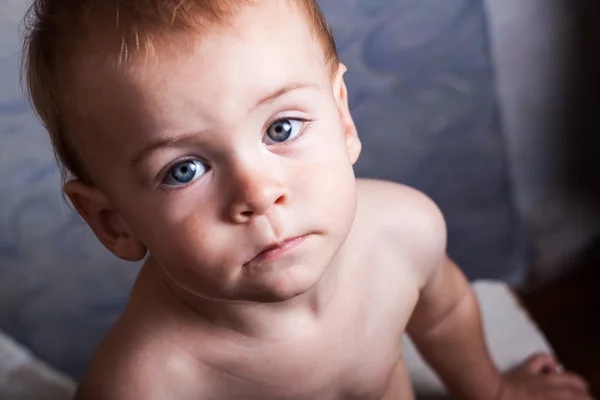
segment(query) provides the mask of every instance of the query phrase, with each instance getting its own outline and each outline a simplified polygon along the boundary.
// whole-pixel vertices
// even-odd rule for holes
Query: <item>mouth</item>
[[[273,261],[287,254],[295,249],[305,242],[305,240],[311,235],[309,234],[304,235],[292,238],[267,246],[248,262],[243,265],[247,266],[253,264],[264,263],[262,262]]]

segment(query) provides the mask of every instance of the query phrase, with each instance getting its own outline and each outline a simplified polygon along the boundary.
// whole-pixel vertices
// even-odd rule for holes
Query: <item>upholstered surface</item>
[[[72,399],[76,383],[70,378],[59,372],[50,366],[40,361],[24,347],[0,331],[0,400],[63,400]]]
[[[498,278],[518,282],[524,270],[524,251],[520,224],[513,205],[503,136],[500,126],[493,67],[488,48],[487,18],[480,0],[355,0],[320,0],[337,37],[342,59],[349,66],[348,81],[352,111],[365,147],[357,168],[358,175],[387,179],[408,184],[422,190],[438,202],[447,219],[449,230],[449,252],[471,278]]]

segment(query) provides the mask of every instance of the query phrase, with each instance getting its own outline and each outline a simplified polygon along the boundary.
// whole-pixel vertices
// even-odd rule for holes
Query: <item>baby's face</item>
[[[214,299],[269,301],[285,300],[308,290],[319,280],[347,236],[354,219],[356,198],[353,168],[360,148],[343,94],[341,73],[332,81],[329,68],[303,14],[281,1],[266,1],[241,11],[230,27],[212,28],[193,49],[188,38],[174,36],[157,48],[157,59],[140,57],[127,71],[111,72],[89,65],[85,68],[96,70],[81,83],[81,90],[95,95],[83,112],[94,121],[97,133],[83,136],[82,154],[98,185],[136,237],[145,246],[171,282],[199,296]]]

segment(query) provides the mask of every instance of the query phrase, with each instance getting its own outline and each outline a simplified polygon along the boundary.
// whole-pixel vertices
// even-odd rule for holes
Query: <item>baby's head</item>
[[[201,297],[225,300],[282,301],[307,291],[319,280],[345,240],[353,222],[356,205],[355,181],[352,167],[360,152],[360,144],[348,109],[346,89],[343,80],[344,67],[338,61],[334,42],[315,0],[36,0],[28,16],[29,34],[25,44],[24,71],[33,105],[49,131],[57,158],[66,173],[65,193],[104,245],[116,255],[126,260],[139,261],[148,253],[170,283]],[[273,251],[262,251],[283,243]]]

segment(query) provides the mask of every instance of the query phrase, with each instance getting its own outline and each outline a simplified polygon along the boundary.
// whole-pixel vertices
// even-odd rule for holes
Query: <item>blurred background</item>
[[[397,181],[419,188],[437,201],[447,217],[449,232],[449,252],[471,279],[499,279],[513,286],[567,365],[600,382],[591,347],[600,348],[600,295],[593,293],[600,283],[598,264],[600,257],[600,183],[599,138],[595,130],[598,123],[599,3],[588,0],[319,0],[337,39],[341,57],[350,69],[347,77],[353,114],[365,147],[357,169],[359,175]],[[63,203],[59,176],[45,131],[33,115],[19,87],[19,59],[26,0],[0,0],[0,329],[29,348],[43,360],[78,379],[96,345],[122,309],[139,266],[121,262],[106,252],[79,219]]]

